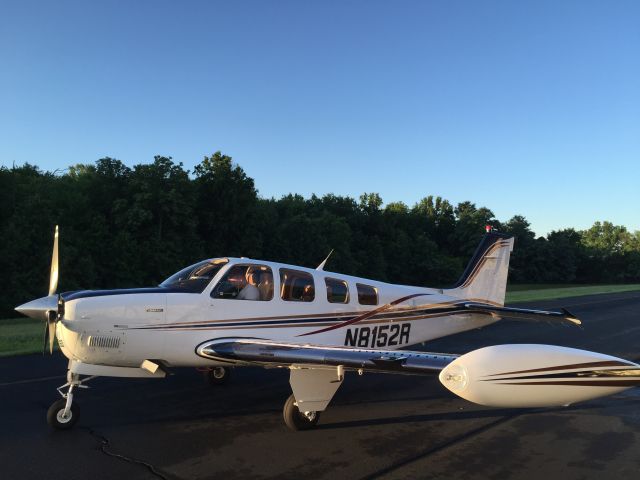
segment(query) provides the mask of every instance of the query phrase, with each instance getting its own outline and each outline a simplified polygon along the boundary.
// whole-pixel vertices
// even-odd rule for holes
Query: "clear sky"
[[[6,166],[31,162],[49,171],[111,155],[129,165],[151,162],[156,154],[171,156],[189,168],[218,149],[234,158],[255,181],[261,195],[278,197],[289,192],[360,196],[364,192],[379,192],[385,202],[402,201],[410,205],[426,195],[439,195],[455,203],[466,200],[491,208],[501,221],[523,213],[538,234],[569,226],[585,228],[600,218],[640,230],[640,2],[636,1],[265,1],[58,1],[2,0],[0,7],[0,162]]]

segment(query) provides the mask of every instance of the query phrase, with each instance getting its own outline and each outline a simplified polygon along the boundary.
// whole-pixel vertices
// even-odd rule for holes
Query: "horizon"
[[[604,219],[634,232],[640,230],[640,161],[640,57],[639,4],[628,0],[609,4],[595,1],[539,2],[407,2],[402,5],[357,1],[316,4],[244,2],[232,5],[197,1],[184,6],[165,1],[142,1],[135,4],[31,1],[7,1],[0,22],[0,53],[7,74],[0,77],[0,165],[32,163],[49,172],[109,156],[129,165],[152,162],[159,151],[191,171],[200,160],[218,150],[232,157],[254,181],[262,198],[278,198],[289,193],[351,196],[376,191],[386,203],[401,201],[410,206],[427,195],[440,196],[455,205],[465,200],[490,209],[501,222],[522,214],[538,237],[563,228],[586,229]]]

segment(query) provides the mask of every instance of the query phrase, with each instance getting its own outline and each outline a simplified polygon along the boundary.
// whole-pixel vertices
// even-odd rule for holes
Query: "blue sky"
[[[402,201],[410,205],[426,195],[439,195],[455,203],[466,200],[491,208],[501,221],[522,213],[538,234],[565,227],[587,228],[596,220],[607,219],[635,231],[640,227],[640,3],[635,1],[445,1],[183,2],[143,1],[3,1],[0,7],[0,162],[6,166],[30,161],[49,171],[111,155],[130,165],[150,162],[156,154],[171,156],[189,168],[217,149],[233,157],[255,181],[261,195],[278,197],[286,193],[359,195],[364,192],[379,192],[385,202]]]

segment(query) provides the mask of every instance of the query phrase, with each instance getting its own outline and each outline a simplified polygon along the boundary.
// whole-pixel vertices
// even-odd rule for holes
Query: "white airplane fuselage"
[[[88,364],[137,367],[146,359],[158,360],[169,366],[212,366],[212,360],[197,356],[195,346],[209,340],[230,337],[244,337],[332,346],[350,346],[362,348],[382,348],[392,350],[494,323],[497,319],[490,315],[446,312],[437,310],[459,302],[461,298],[443,294],[442,290],[390,284],[351,276],[271,262],[230,258],[228,263],[215,276],[201,293],[189,293],[149,289],[84,292],[69,295],[64,304],[64,320],[58,322],[56,334],[61,350],[68,359]],[[273,273],[273,296],[268,302],[211,297],[215,286],[234,265],[254,265],[269,267]],[[281,298],[280,269],[293,269],[311,274],[315,285],[315,298],[311,301],[286,301]],[[347,303],[329,303],[325,289],[325,278],[342,280],[348,284],[349,296]],[[377,305],[362,305],[359,301],[356,284],[365,284],[376,289],[378,296]],[[353,325],[344,326],[344,322],[406,297],[411,298]]]
[[[568,310],[549,311],[504,307],[509,260],[514,238],[490,231],[484,236],[458,282],[446,290],[397,285],[323,271],[325,261],[316,269],[241,258],[223,258],[204,260],[179,271],[154,288],[65,292],[56,296],[58,271],[56,227],[49,294],[15,308],[23,314],[45,320],[45,343],[52,352],[55,337],[68,361],[67,382],[58,389],[62,397],[47,410],[47,423],[57,429],[70,429],[78,420],[79,410],[74,401],[75,390],[94,377],[165,378],[170,367],[203,367],[207,380],[215,386],[228,380],[231,365],[248,365],[289,369],[292,393],[283,405],[283,420],[293,431],[314,428],[348,371],[438,375],[439,380],[450,392],[477,404],[504,407],[535,407],[564,405],[609,395],[640,385],[640,364],[602,354],[558,346],[527,344],[487,346],[462,355],[416,351],[393,351],[404,347],[491,324],[504,317],[577,326],[582,322]]]

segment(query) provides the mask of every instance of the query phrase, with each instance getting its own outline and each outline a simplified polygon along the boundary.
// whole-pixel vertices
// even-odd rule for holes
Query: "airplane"
[[[575,326],[582,322],[567,310],[545,311],[504,306],[509,261],[515,238],[488,229],[457,283],[444,289],[397,285],[325,271],[326,258],[316,269],[254,259],[224,257],[207,259],[182,269],[155,287],[111,290],[83,290],[56,294],[59,274],[58,257],[59,230],[56,225],[48,295],[15,308],[19,313],[45,321],[45,342],[51,354],[56,337],[62,353],[68,358],[67,382],[57,389],[62,398],[51,404],[46,419],[53,429],[70,429],[79,419],[79,409],[74,399],[77,390],[96,377],[164,378],[175,366],[205,368],[212,384],[223,384],[229,377],[231,367],[254,366],[289,369],[292,393],[282,407],[285,424],[294,431],[314,429],[348,372],[426,375],[437,375],[443,386],[461,398],[486,406],[515,408],[561,406],[612,394],[640,385],[640,365],[610,355],[552,345],[514,344],[488,346],[460,355],[407,350],[407,347],[448,335],[483,327],[506,318]]]

